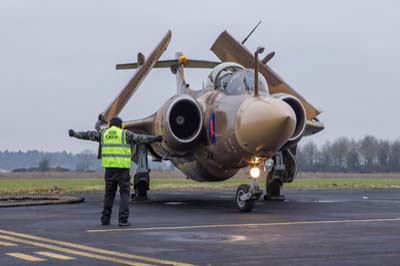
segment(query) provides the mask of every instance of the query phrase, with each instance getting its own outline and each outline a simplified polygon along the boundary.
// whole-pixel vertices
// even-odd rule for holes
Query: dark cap
[[[122,128],[122,126],[123,122],[121,118],[117,117],[113,117],[110,121],[110,126],[115,126],[121,128]]]

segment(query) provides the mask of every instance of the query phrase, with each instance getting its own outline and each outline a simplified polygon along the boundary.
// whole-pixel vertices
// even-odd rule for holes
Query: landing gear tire
[[[148,199],[147,193],[148,185],[146,182],[142,181],[141,181],[136,185],[135,189],[135,193],[131,195],[132,199],[132,200],[137,201],[147,201]]]
[[[280,180],[274,179],[271,183],[267,184],[266,191],[267,192],[265,196],[264,195],[264,200],[271,201],[284,201],[284,196],[280,194],[281,192],[281,190],[282,184]]]
[[[236,193],[236,201],[237,205],[239,208],[240,212],[249,212],[253,209],[255,200],[251,198],[247,200],[242,200],[241,197],[246,194],[249,193],[250,189],[250,186],[246,184],[243,184],[239,186]]]
[[[279,197],[280,195],[281,185],[280,181],[276,180],[275,180],[273,181],[272,181],[270,185],[268,187],[268,194],[272,195],[270,196],[273,197]]]

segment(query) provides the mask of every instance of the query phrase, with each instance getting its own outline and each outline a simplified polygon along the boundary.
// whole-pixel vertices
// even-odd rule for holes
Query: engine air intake
[[[297,139],[302,136],[303,133],[305,129],[306,121],[306,116],[304,108],[299,100],[293,97],[288,96],[280,98],[289,105],[294,111],[296,115],[296,122],[297,120],[295,131],[292,137],[288,140],[293,140]]]
[[[181,98],[171,104],[170,108],[167,115],[169,129],[173,137],[180,142],[188,143],[192,141],[197,138],[200,133],[202,123],[200,110],[196,102],[189,98]]]

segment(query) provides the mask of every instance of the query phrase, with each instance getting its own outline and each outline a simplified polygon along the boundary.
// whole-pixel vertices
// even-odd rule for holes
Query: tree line
[[[79,153],[73,153],[65,151],[59,152],[47,152],[35,150],[25,151],[7,151],[0,151],[0,170],[12,171],[13,170],[36,170],[45,171],[57,168],[65,168],[70,170],[85,171],[102,171],[101,161],[97,159],[97,153],[90,150],[85,150]],[[154,162],[149,160],[150,169],[158,169],[171,170],[171,164],[165,161],[161,162]],[[134,168],[136,164],[132,164]]]
[[[332,141],[326,141],[323,145],[318,145],[311,140],[302,145],[299,145],[296,156],[299,166],[299,170],[304,171],[337,172],[400,172],[400,139],[392,141],[378,138],[368,135],[358,140],[352,139],[345,137],[340,137]]]
[[[311,140],[298,145],[296,156],[300,171],[337,172],[400,172],[400,139],[392,141],[378,138],[368,135],[358,140],[352,139],[345,137],[340,137],[332,141],[327,141],[320,146]],[[49,168],[61,167],[73,170],[101,170],[101,164],[97,157],[95,152],[89,150],[85,150],[80,153],[74,154],[66,151],[58,152],[46,152],[33,150],[24,152],[20,151],[0,151],[0,170],[12,170],[20,168],[29,168],[33,167],[44,168]],[[149,161],[151,169],[172,169],[170,164],[166,162],[158,163]]]
[[[92,151],[86,150],[76,154],[64,151],[60,152],[47,152],[35,150],[25,151],[0,151],[0,169],[9,171],[22,168],[30,168],[37,167],[41,169],[60,167],[72,170],[101,170],[101,165],[97,158],[96,154]]]

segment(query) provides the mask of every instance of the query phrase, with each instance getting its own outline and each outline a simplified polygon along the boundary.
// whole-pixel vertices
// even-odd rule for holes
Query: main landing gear
[[[296,176],[297,172],[297,164],[296,159],[292,151],[289,149],[282,151],[278,152],[273,158],[273,165],[271,171],[267,174],[266,185],[266,193],[264,196],[264,200],[271,201],[283,201],[284,197],[281,193],[281,189],[284,183],[289,183],[293,181]]]
[[[148,164],[147,152],[147,148],[146,144],[137,144],[136,152],[137,160],[137,169],[136,173],[134,177],[134,190],[135,192],[131,194],[131,199],[135,201],[148,201],[147,191],[149,190],[150,176],[149,177],[150,170]]]
[[[266,180],[266,193],[264,196],[264,200],[269,201],[284,201],[284,197],[281,193],[281,188],[283,184],[281,176],[282,174],[285,170],[285,164],[284,164],[282,152],[279,152],[274,156],[273,161],[273,166],[270,172],[268,172]]]
[[[266,193],[264,196],[264,200],[269,201],[284,201],[284,195],[281,195],[281,188],[283,185],[281,180],[277,178],[271,178],[268,174],[266,184]]]

